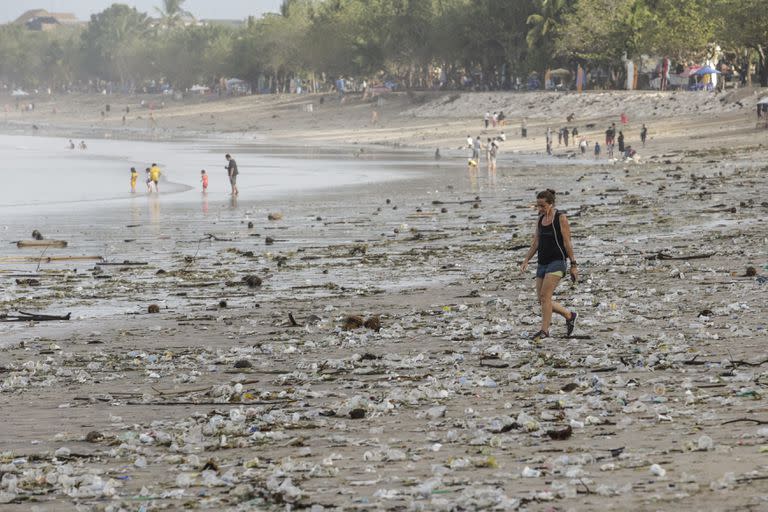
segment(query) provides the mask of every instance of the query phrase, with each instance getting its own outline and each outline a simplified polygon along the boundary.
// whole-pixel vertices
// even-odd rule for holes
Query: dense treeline
[[[217,85],[222,77],[240,77],[262,91],[285,91],[300,78],[308,89],[333,83],[339,76],[376,81],[392,80],[405,88],[466,87],[487,89],[510,88],[523,84],[530,73],[558,67],[600,70],[608,87],[621,84],[624,59],[639,60],[641,55],[668,56],[675,63],[727,60],[737,69],[755,68],[763,85],[768,85],[768,10],[762,0],[284,0],[280,13],[250,20],[242,27],[190,24],[181,0],[167,0],[157,19],[124,4],[116,4],[93,16],[87,26],[35,33],[15,24],[0,26],[0,79],[7,85],[60,90],[92,82],[109,82],[121,90],[135,90],[160,78],[180,90],[196,84]]]

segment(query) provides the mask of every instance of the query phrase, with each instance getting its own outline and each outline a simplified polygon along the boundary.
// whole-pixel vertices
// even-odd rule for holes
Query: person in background
[[[208,175],[207,175],[205,170],[201,170],[201,177],[202,189],[203,193],[207,193],[208,183]]]
[[[135,193],[136,191],[136,186],[138,178],[138,174],[135,168],[136,167],[131,167],[130,172],[130,179],[131,193]]]
[[[497,141],[490,141],[488,145],[488,169],[489,173],[494,174],[496,173],[497,165],[497,158],[499,147]]]
[[[239,193],[236,182],[237,182],[237,176],[239,173],[236,161],[232,158],[230,154],[226,154],[225,157],[228,163],[226,167],[228,175],[232,190],[231,194],[236,197]]]
[[[159,192],[159,188],[158,186],[161,173],[159,166],[154,162],[151,167],[149,172],[150,178],[151,183],[154,184],[155,192]]]

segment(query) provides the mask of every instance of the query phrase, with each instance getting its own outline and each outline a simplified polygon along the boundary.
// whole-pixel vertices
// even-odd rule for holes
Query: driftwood
[[[68,242],[63,240],[46,240],[21,240],[16,242],[17,248],[45,248],[49,247],[60,248],[64,248],[68,246]]]
[[[432,203],[433,205],[456,204],[460,205],[467,204],[480,203],[481,199],[478,197],[476,198],[471,200],[453,201],[447,201],[433,200]]]
[[[280,399],[276,400],[251,400],[240,402],[226,402],[204,401],[178,401],[170,402],[166,401],[144,402],[134,402],[130,401],[125,403],[125,405],[134,406],[200,406],[205,405],[226,406],[235,404],[250,405],[270,405],[296,402],[296,399]]]
[[[64,315],[52,315],[28,313],[20,311],[18,315],[4,315],[0,316],[0,322],[15,322],[38,321],[36,322],[45,321],[70,320],[71,316],[71,312]]]
[[[730,360],[730,363],[735,367],[740,366],[744,366],[757,367],[762,365],[766,363],[768,363],[768,359],[766,359],[756,362],[752,362],[740,360]]]
[[[148,265],[148,262],[136,262],[126,260],[122,262],[97,262],[96,265],[99,266],[143,266]]]
[[[223,241],[230,242],[233,240],[230,238],[222,238],[210,233],[206,233],[204,237],[204,239],[212,240],[217,241]]]
[[[0,258],[0,263],[18,263],[22,262],[41,263],[43,262],[48,263],[55,261],[82,261],[95,260],[99,261],[104,258],[100,256],[53,256],[31,257],[33,256],[19,257],[11,256],[9,257],[4,257]]]
[[[656,254],[645,256],[645,260],[686,260],[703,259],[708,258],[716,254],[715,252],[710,253],[698,254],[694,255],[682,256],[673,256],[666,254],[662,252],[659,252]]]
[[[766,421],[750,418],[745,418],[740,418],[723,422],[721,425],[725,425],[740,422],[752,422],[758,425],[761,425],[768,424],[768,421]]]

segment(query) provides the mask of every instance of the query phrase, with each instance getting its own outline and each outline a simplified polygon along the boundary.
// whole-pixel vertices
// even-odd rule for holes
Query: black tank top
[[[556,211],[552,224],[546,226],[542,225],[544,216],[539,216],[538,225],[538,264],[548,264],[554,261],[562,260],[566,260],[565,247],[559,220],[561,212]]]

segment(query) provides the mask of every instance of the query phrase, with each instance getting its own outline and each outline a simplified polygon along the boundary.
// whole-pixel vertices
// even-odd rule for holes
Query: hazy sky
[[[123,3],[135,7],[139,10],[154,16],[156,13],[154,7],[162,6],[162,0],[127,0],[120,2],[112,0],[0,0],[0,24],[12,21],[29,9],[41,8],[56,12],[72,12],[81,20],[86,21],[90,19],[90,14],[100,12],[114,3]],[[250,15],[258,16],[266,12],[278,12],[282,0],[186,0],[184,8],[198,18],[231,19],[243,19]]]

